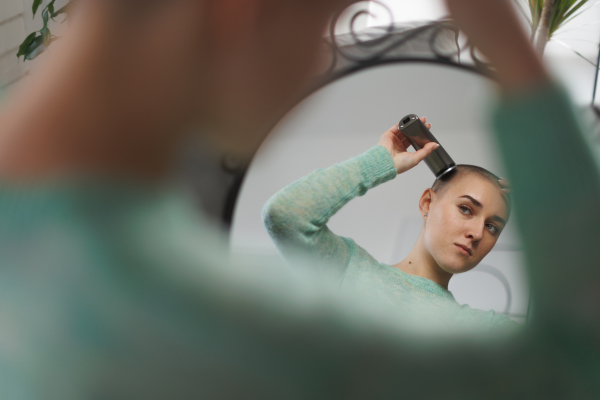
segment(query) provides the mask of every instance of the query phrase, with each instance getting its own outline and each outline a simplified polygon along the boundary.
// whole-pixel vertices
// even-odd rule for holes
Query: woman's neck
[[[432,281],[447,289],[450,280],[453,274],[447,272],[442,269],[431,255],[425,248],[422,233],[418,240],[407,257],[403,260],[393,266],[408,274],[422,277]]]

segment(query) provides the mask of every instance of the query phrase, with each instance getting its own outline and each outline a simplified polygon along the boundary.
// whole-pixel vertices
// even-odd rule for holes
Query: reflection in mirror
[[[286,186],[319,168],[326,168],[361,154],[377,144],[381,135],[404,116],[413,113],[426,118],[432,125],[431,131],[458,164],[471,164],[483,167],[500,176],[503,172],[493,141],[485,121],[490,99],[494,96],[493,83],[487,78],[469,71],[434,64],[396,63],[367,69],[338,80],[324,87],[303,101],[276,127],[262,146],[250,166],[238,199],[231,232],[231,249],[234,257],[281,257],[263,225],[261,211],[268,199]],[[327,225],[336,235],[351,238],[379,262],[394,266],[406,257],[419,237],[423,221],[419,208],[419,200],[423,192],[433,184],[434,176],[422,162],[416,167],[352,200],[331,218]],[[518,322],[525,323],[528,306],[528,289],[513,215],[492,250],[474,270],[453,276],[448,287],[458,303],[482,310],[493,310],[507,315]]]

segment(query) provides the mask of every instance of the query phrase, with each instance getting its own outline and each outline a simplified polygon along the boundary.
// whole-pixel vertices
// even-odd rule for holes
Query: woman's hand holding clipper
[[[411,144],[399,130],[397,125],[395,125],[384,133],[381,137],[378,144],[387,149],[393,159],[394,165],[398,174],[408,171],[417,165],[432,153],[440,145],[436,143],[429,143],[422,149],[413,153],[406,151]],[[432,125],[426,123],[426,117],[422,117],[421,121],[426,124],[426,128],[430,129]]]

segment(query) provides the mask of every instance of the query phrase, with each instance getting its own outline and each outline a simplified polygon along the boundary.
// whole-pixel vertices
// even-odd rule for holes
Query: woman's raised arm
[[[354,158],[326,169],[320,169],[293,183],[276,194],[268,201],[263,210],[263,221],[271,237],[286,259],[295,261],[299,259],[313,265],[324,266],[328,273],[340,276],[344,272],[354,248],[353,242],[349,239],[338,236],[331,232],[327,226],[329,219],[353,198],[364,195],[369,189],[392,179],[398,174],[415,166],[435,149],[435,144],[431,144],[415,153],[407,152],[397,128],[391,128],[380,137],[379,145]]]

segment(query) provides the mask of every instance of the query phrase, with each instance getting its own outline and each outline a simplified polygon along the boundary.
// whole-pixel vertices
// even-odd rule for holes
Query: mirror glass
[[[268,199],[285,186],[319,168],[325,168],[358,155],[376,145],[382,133],[409,113],[425,116],[432,125],[431,131],[457,163],[479,165],[501,176],[505,175],[488,124],[489,110],[495,94],[492,80],[471,71],[438,64],[402,62],[373,67],[346,76],[323,87],[304,100],[283,119],[264,142],[251,165],[238,198],[231,233],[231,250],[234,258],[279,257],[262,223],[261,210]],[[352,238],[380,262],[395,264],[407,255],[418,237],[422,222],[417,203],[424,190],[432,185],[435,177],[422,162],[415,168],[353,200],[332,218],[328,224],[329,228],[338,235]],[[528,307],[528,291],[519,242],[514,225],[518,216],[514,214],[491,253],[472,271],[452,277],[449,288],[458,302],[475,308],[506,313],[518,322],[525,323]]]

